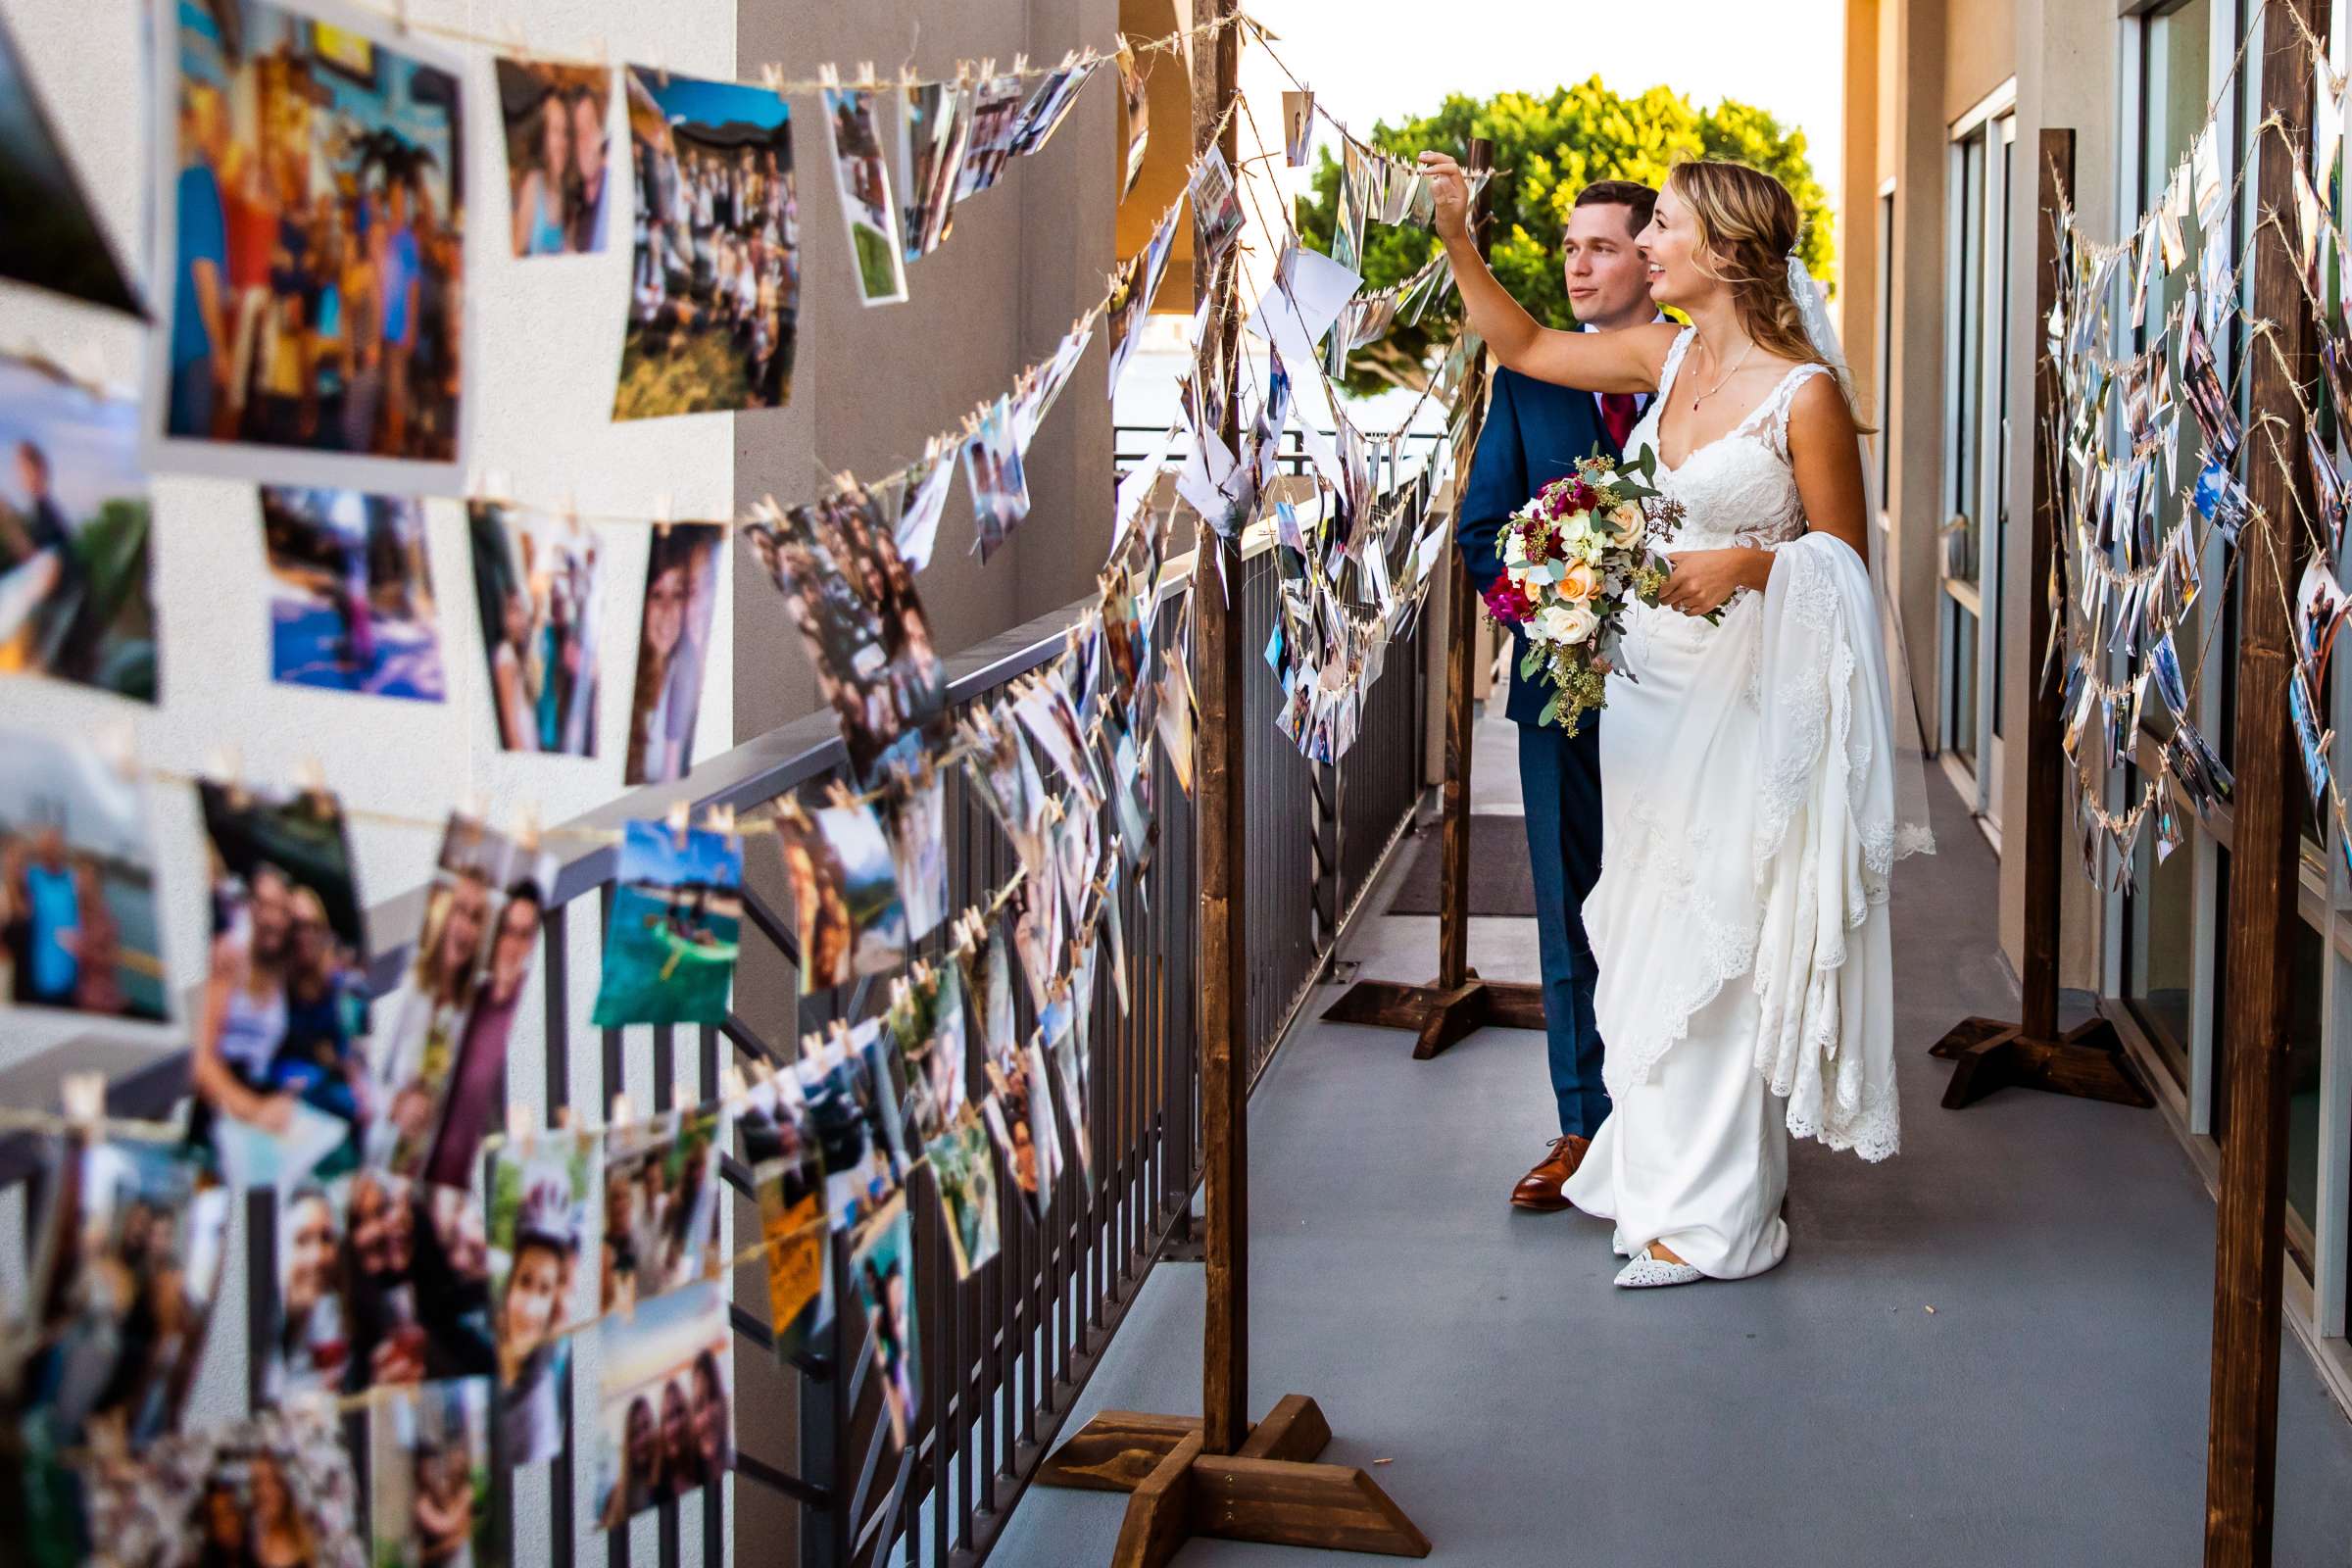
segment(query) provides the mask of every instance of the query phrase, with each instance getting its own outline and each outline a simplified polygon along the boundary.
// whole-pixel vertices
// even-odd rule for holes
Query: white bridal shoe
[[[1611,1248],[1614,1254],[1620,1257],[1630,1257],[1633,1253],[1621,1230],[1613,1228],[1611,1239]]]
[[[1668,1262],[1655,1257],[1651,1250],[1646,1247],[1616,1275],[1614,1283],[1619,1287],[1633,1289],[1680,1286],[1697,1282],[1705,1278],[1701,1271],[1688,1263]]]

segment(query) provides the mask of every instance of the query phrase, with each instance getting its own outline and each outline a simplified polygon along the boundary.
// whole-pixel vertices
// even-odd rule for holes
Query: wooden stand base
[[[1376,980],[1357,982],[1321,1015],[1327,1020],[1411,1030],[1417,1035],[1413,1058],[1428,1060],[1485,1025],[1541,1030],[1544,1027],[1542,991],[1537,985],[1481,980],[1472,968],[1461,986],[1448,988],[1436,981],[1420,986]]]
[[[1930,1051],[1932,1054],[1956,1064],[1941,1102],[1945,1108],[1962,1108],[2004,1087],[2016,1086],[2151,1109],[2156,1102],[2136,1075],[2111,1023],[2095,1017],[2054,1039],[2033,1039],[2018,1024],[1975,1016],[1957,1025]]]
[[[1429,1555],[1431,1543],[1361,1468],[1312,1462],[1331,1439],[1329,1427],[1312,1398],[1293,1394],[1281,1400],[1232,1456],[1203,1453],[1200,1419],[1118,1411],[1105,1411],[1073,1436],[1038,1469],[1039,1484],[1129,1493],[1130,1500],[1112,1560],[1113,1568],[1159,1568],[1193,1536],[1416,1557]]]

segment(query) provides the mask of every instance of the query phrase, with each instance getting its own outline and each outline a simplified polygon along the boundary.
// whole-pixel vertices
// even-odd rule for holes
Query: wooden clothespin
[[[786,81],[780,63],[768,62],[760,65],[760,77],[764,89],[780,98],[786,95]]]
[[[861,89],[870,88],[878,84],[878,80],[874,64],[870,61],[860,61],[857,71],[857,86]]]
[[[738,832],[736,808],[730,805],[713,805],[706,809],[704,824],[705,830],[733,838]]]
[[[507,1141],[510,1147],[515,1149],[522,1157],[527,1157],[535,1142],[536,1124],[528,1106],[518,1102],[509,1103],[507,1111]]]
[[[526,855],[536,854],[541,846],[542,832],[538,802],[527,800],[516,805],[512,835],[514,846]]]
[[[60,1101],[65,1119],[78,1131],[94,1136],[102,1134],[106,1103],[106,1080],[103,1074],[95,1071],[66,1073],[60,1083]]]
[[[665,816],[665,823],[672,837],[675,847],[682,851],[686,847],[690,826],[689,819],[690,808],[687,802],[680,800],[672,803]]]
[[[608,1131],[624,1127],[631,1122],[631,1104],[625,1092],[615,1094],[611,1098],[607,1122]]]
[[[323,764],[315,754],[306,754],[295,762],[292,772],[292,780],[299,793],[326,795],[328,789]]]
[[[672,1084],[672,1107],[682,1115],[694,1109],[699,1103],[699,1096],[695,1087],[687,1078],[681,1076]]]
[[[730,1063],[723,1071],[721,1077],[721,1098],[730,1103],[740,1102],[748,1097],[751,1088],[740,1064]]]
[[[671,492],[664,490],[657,494],[652,509],[657,537],[667,536],[672,520],[673,498]]]

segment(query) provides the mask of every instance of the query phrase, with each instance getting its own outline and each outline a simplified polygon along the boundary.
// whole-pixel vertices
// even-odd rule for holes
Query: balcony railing
[[[1155,743],[1149,743],[1158,839],[1148,872],[1119,884],[1132,1005],[1122,1013],[1108,985],[1097,988],[1088,1107],[1092,1168],[1066,1161],[1042,1225],[1001,1180],[1002,1255],[957,1282],[928,1167],[910,1175],[921,1406],[903,1452],[891,1444],[872,1348],[857,1312],[838,1310],[820,1351],[775,1362],[757,1267],[736,1281],[736,1476],[732,1515],[721,1488],[662,1505],[653,1531],[659,1568],[728,1561],[730,1528],[744,1560],[846,1568],[890,1562],[973,1563],[985,1556],[1170,1234],[1185,1223],[1199,1172],[1195,953],[1199,900],[1192,809]],[[1262,672],[1250,680],[1244,759],[1250,852],[1246,887],[1253,1071],[1262,1069],[1334,949],[1344,919],[1410,820],[1421,786],[1424,662],[1418,630],[1389,649],[1383,676],[1367,694],[1359,744],[1334,766],[1306,762],[1275,726],[1276,683]],[[884,999],[872,982],[766,1006],[797,994],[795,925],[748,874],[736,1011],[717,1027],[587,1030],[596,968],[575,960],[574,926],[612,918],[617,850],[588,833],[555,832],[561,859],[543,928],[541,1083],[528,1086],[530,1054],[518,1037],[504,1092],[554,1116],[595,1086],[588,1121],[634,1076],[665,1109],[676,1086],[712,1098],[733,1060],[793,1061],[802,1032],[878,1011]],[[753,816],[786,795],[821,789],[846,761],[829,713],[820,712],[735,747],[675,783],[626,794],[564,828],[597,831],[666,814],[677,801]],[[535,1477],[500,1470],[499,1522],[519,1563],[630,1565],[631,1531],[597,1537],[578,1502],[595,1481],[581,1454],[597,1394],[576,1356],[561,1398],[567,1446]],[[1013,872],[1014,854],[981,801],[952,773],[946,814],[951,909],[984,900]],[[961,710],[1054,658],[1080,605],[1005,633],[949,662],[951,706]],[[250,1397],[258,1406],[275,1311],[274,1197],[250,1194],[243,1269]],[[173,1054],[114,1077],[110,1115],[170,1116],[186,1093],[186,1056]],[[1250,647],[1266,643],[1276,612],[1275,572],[1262,557],[1233,574]],[[40,1216],[40,1149],[24,1136],[0,1143],[0,1186],[23,1182],[26,1256]],[[423,906],[420,888],[370,911],[378,934],[415,932]],[[370,986],[389,994],[406,964],[405,940],[373,953]],[[738,1243],[757,1241],[757,1208],[736,1204]],[[748,1198],[747,1172],[730,1158],[728,1183]],[[845,1279],[846,1241],[835,1237],[834,1279]]]

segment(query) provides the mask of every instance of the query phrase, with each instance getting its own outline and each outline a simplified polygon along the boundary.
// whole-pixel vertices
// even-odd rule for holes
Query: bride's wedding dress
[[[1563,1194],[1583,1211],[1613,1220],[1631,1250],[1657,1241],[1707,1276],[1740,1278],[1778,1265],[1788,1244],[1782,1212],[1789,1133],[1881,1160],[1898,1149],[1886,899],[1892,860],[1926,844],[1896,829],[1888,689],[1877,607],[1865,563],[1835,535],[1808,533],[1787,446],[1790,401],[1821,365],[1795,367],[1740,426],[1656,472],[1655,486],[1685,509],[1668,551],[1752,546],[1779,553],[1765,593],[1737,596],[1716,624],[1670,610],[1634,606],[1599,727],[1603,808],[1602,871],[1582,911],[1599,968],[1594,1004],[1613,1107]],[[1669,352],[1655,396],[1628,445],[1656,452],[1658,424],[1692,334],[1686,329]]]

